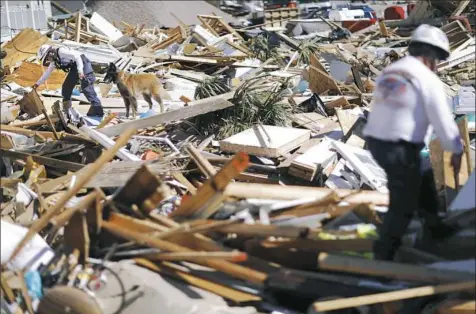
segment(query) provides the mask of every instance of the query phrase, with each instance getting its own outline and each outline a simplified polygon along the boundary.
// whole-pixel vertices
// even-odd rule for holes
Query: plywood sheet
[[[325,72],[311,65],[309,68],[310,89],[314,93],[320,94],[326,92],[331,91],[340,95],[343,95],[335,80],[329,75]]]
[[[315,112],[308,113],[300,113],[291,115],[291,120],[298,125],[307,129],[311,130],[314,134],[319,135],[323,135],[332,131],[340,129],[339,124],[335,121],[330,118],[327,118]]]
[[[23,62],[20,67],[15,70],[12,74],[7,76],[6,79],[8,81],[12,81],[23,87],[30,87],[34,85],[46,70],[47,69],[38,64],[27,62]],[[47,86],[49,90],[61,88],[66,76],[66,73],[60,70],[54,70],[45,83],[39,86],[37,90],[44,90]]]
[[[309,130],[265,125],[263,126],[256,126],[234,135],[224,140],[220,141],[220,148],[222,151],[233,152],[243,152],[255,155],[275,158],[281,156],[285,153],[297,147],[310,138],[311,133]]]
[[[15,66],[18,62],[23,61],[37,54],[37,52],[40,46],[48,41],[48,38],[40,33],[30,28],[24,29],[14,37],[12,41],[7,42],[1,49],[7,52],[7,56],[2,60],[2,65],[9,67]]]

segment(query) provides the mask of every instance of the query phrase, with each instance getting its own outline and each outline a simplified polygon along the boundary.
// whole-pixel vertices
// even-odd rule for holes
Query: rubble
[[[25,28],[2,46],[2,55],[1,126],[2,305],[11,313],[91,313],[322,313],[333,310],[352,309],[361,313],[456,313],[458,308],[474,309],[475,272],[462,265],[465,259],[474,263],[474,216],[474,138],[474,37],[463,21],[444,18],[440,25],[450,38],[452,55],[437,67],[465,144],[465,155],[457,183],[449,163],[450,154],[443,151],[436,137],[428,147],[438,187],[445,204],[446,220],[456,222],[461,230],[447,242],[417,247],[419,224],[415,219],[395,262],[372,261],[372,245],[388,206],[387,176],[367,151],[362,130],[372,106],[372,92],[378,75],[387,65],[405,56],[409,38],[404,32],[425,19],[435,19],[433,9],[423,0],[405,21],[383,21],[354,32],[326,18],[297,20],[300,11],[295,7],[266,12],[264,24],[239,28],[228,23],[234,18],[197,10],[185,20],[172,14],[161,22],[152,12],[144,12],[144,19],[117,21],[117,9],[107,12],[112,4],[96,3],[92,14],[82,11],[54,20],[48,33]],[[60,44],[83,53],[92,61],[97,80],[94,85],[106,113],[100,122],[85,116],[90,105],[78,87],[73,94],[73,106],[67,117],[61,108],[61,87],[65,74],[56,70],[36,91],[31,88],[44,70],[35,55],[43,43]],[[166,112],[160,113],[140,97],[137,118],[126,118],[124,104],[116,85],[102,82],[110,62],[129,73],[155,73],[164,86]],[[449,10],[458,16],[468,10],[465,0],[460,5],[453,3]],[[185,4],[159,1],[170,10]],[[232,2],[227,4],[228,12],[237,12]],[[326,25],[317,32],[308,30]]]

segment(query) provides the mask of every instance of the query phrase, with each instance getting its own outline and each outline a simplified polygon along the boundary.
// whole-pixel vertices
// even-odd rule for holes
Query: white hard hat
[[[449,57],[450,53],[450,48],[449,41],[445,33],[441,29],[426,24],[422,24],[414,31],[410,40],[410,44],[418,42],[430,45],[440,49],[445,52],[445,59]]]
[[[39,59],[40,59],[42,63],[44,59],[51,48],[53,46],[46,44],[44,44],[39,48],[38,53],[37,55]]]

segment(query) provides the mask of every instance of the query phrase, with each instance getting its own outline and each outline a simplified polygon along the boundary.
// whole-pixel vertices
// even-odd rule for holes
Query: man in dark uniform
[[[95,76],[93,70],[90,60],[83,54],[64,46],[54,47],[46,44],[41,46],[38,52],[38,56],[44,66],[49,66],[46,71],[32,88],[36,88],[45,82],[55,68],[68,72],[68,74],[62,86],[63,106],[63,110],[68,117],[69,115],[69,109],[72,107],[71,98],[73,90],[79,79],[81,84],[81,88],[83,93],[91,105],[87,115],[90,116],[102,117],[104,113],[101,103],[94,89]]]

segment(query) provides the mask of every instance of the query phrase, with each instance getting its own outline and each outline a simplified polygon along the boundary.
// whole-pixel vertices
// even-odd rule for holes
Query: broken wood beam
[[[189,272],[186,272],[173,264],[166,262],[159,265],[142,258],[135,258],[134,261],[139,265],[153,271],[185,282],[189,284],[211,292],[224,298],[239,303],[245,302],[260,301],[261,297],[248,293],[234,289],[226,285],[222,285],[199,277]]]
[[[244,153],[238,153],[214,176],[207,180],[197,191],[196,195],[190,196],[192,197],[183,198],[179,208],[170,214],[171,217],[186,216],[190,216],[196,214],[201,218],[208,218],[216,211],[223,198],[222,193],[231,180],[247,168],[249,161],[248,155]]]
[[[235,251],[228,252],[186,252],[164,253],[149,253],[142,255],[142,257],[150,260],[157,261],[178,261],[201,262],[211,260],[228,260],[234,262],[243,262],[247,260],[247,254],[243,252]]]
[[[104,220],[102,227],[103,229],[107,230],[113,234],[131,241],[135,241],[146,245],[153,248],[171,252],[194,252],[194,250],[166,241],[154,238],[146,234],[139,233],[119,226],[113,223]],[[207,260],[203,261],[200,261],[200,264],[210,267],[225,273],[233,277],[259,284],[263,284],[267,277],[267,274],[225,261],[211,260]]]
[[[475,291],[475,281],[473,281],[459,283],[447,284],[435,286],[427,286],[402,290],[355,297],[349,298],[345,298],[327,301],[315,302],[313,305],[314,310],[318,312],[331,311],[341,309],[357,307],[361,306],[402,300],[452,292],[467,291]]]
[[[119,135],[124,132],[127,128],[132,127],[139,129],[179,120],[191,118],[203,114],[227,108],[233,106],[233,104],[227,100],[232,98],[235,92],[230,92],[228,93],[199,100],[189,103],[186,107],[179,109],[170,111],[160,114],[138,120],[131,121],[120,124],[99,129],[98,131],[110,137]]]
[[[201,171],[204,174],[209,178],[213,177],[213,176],[217,174],[215,169],[206,158],[201,155],[200,151],[196,149],[193,145],[194,144],[187,144],[186,149],[189,154],[195,163]]]
[[[315,198],[326,197],[329,193],[331,189],[325,188],[299,186],[294,186],[290,185],[284,186],[250,183],[232,182],[225,188],[224,193],[226,196],[246,199],[247,198],[269,199],[282,200],[290,200],[304,198]],[[369,191],[359,190],[361,191],[339,189],[335,191],[339,197],[344,198],[346,202],[354,204],[367,203],[386,206],[388,205],[388,194],[375,191]]]

